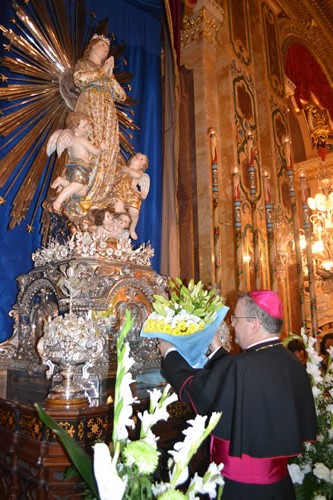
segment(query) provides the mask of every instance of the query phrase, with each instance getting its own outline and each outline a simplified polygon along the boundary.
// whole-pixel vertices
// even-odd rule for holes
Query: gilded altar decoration
[[[170,299],[160,295],[154,295],[154,300],[152,304],[154,310],[144,323],[141,336],[167,340],[175,345],[183,356],[191,365],[196,367],[203,366],[206,361],[206,352],[217,330],[227,313],[229,308],[224,305],[224,300],[218,293],[216,289],[207,290],[201,281],[195,284],[192,278],[187,287],[179,278],[169,279]]]
[[[313,146],[315,147],[323,162],[325,161],[326,147],[328,140],[333,138],[333,126],[331,118],[328,111],[321,106],[314,94],[311,94],[311,99],[308,101],[300,100],[304,108],[307,121],[311,136]]]

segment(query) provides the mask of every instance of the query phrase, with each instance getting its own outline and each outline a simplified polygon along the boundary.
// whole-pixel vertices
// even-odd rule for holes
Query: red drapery
[[[333,91],[320,65],[306,48],[299,44],[294,44],[288,49],[285,70],[288,77],[296,86],[295,97],[299,106],[301,107],[300,98],[306,100],[310,99],[310,91],[314,94],[323,107],[328,109],[331,117],[333,120]]]

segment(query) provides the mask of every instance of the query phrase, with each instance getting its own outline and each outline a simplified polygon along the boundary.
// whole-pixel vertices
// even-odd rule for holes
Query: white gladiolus
[[[164,421],[168,420],[169,416],[167,408],[170,404],[178,400],[178,397],[176,393],[169,394],[171,387],[168,383],[163,392],[154,388],[153,391],[148,391],[150,395],[150,404],[149,411],[141,412],[138,413],[138,417],[141,421],[140,438],[152,442],[152,437],[151,428],[159,421],[164,420]],[[159,439],[155,437],[154,443]]]
[[[210,499],[216,498],[216,486],[224,486],[224,481],[220,471],[223,469],[223,464],[217,465],[215,463],[211,463],[209,467],[203,477],[200,477],[196,472],[190,483],[187,493],[189,500],[196,500],[196,493],[208,495]]]
[[[207,418],[206,416],[196,415],[195,419],[192,419],[187,422],[191,425],[183,431],[185,438],[182,442],[177,442],[174,446],[174,450],[168,451],[173,458],[173,460],[175,465],[170,475],[170,482],[177,486],[187,479],[185,477],[190,457],[195,453],[203,441],[210,433],[212,428],[216,426],[221,417],[221,413],[213,412],[206,428],[205,423]]]
[[[130,372],[127,372],[123,377],[120,386],[119,390],[121,394],[122,398],[122,407],[118,419],[113,423],[116,429],[116,433],[118,440],[122,440],[127,438],[128,434],[127,427],[134,428],[135,426],[134,420],[132,418],[133,413],[133,409],[132,405],[137,402],[137,398],[133,398],[132,392],[130,386],[130,384],[134,381]]]
[[[124,494],[126,487],[126,482],[119,477],[116,470],[115,464],[112,459],[109,448],[105,443],[97,443],[93,445],[94,453],[94,473],[98,488],[100,500],[121,500]]]
[[[134,365],[135,361],[130,355],[130,347],[128,342],[125,342],[124,345],[124,352],[122,361],[122,365],[126,372],[128,372],[133,365]]]
[[[162,391],[158,389],[154,388],[153,390],[148,390],[148,392],[150,396],[150,407],[154,410],[157,406],[160,399],[162,395]],[[170,389],[170,386],[169,387]]]

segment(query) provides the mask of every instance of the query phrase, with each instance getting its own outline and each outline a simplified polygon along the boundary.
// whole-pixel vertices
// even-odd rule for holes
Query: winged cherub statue
[[[46,149],[49,157],[56,150],[59,157],[66,148],[68,152],[68,158],[66,164],[66,176],[60,176],[55,179],[51,186],[54,190],[60,187],[62,189],[53,203],[53,210],[59,211],[63,202],[73,195],[77,195],[81,197],[87,194],[91,170],[90,155],[98,156],[105,150],[105,146],[103,142],[97,147],[92,144],[87,138],[89,131],[89,126],[90,120],[86,114],[79,112],[70,112],[66,118],[66,129],[58,129],[49,138]]]
[[[135,240],[137,239],[137,235],[135,231],[139,216],[142,200],[146,199],[150,186],[150,177],[144,172],[148,167],[148,160],[147,156],[141,153],[137,153],[128,160],[128,165],[124,167],[116,174],[115,179],[112,185],[110,196],[112,200],[113,207],[116,212],[124,212],[128,211],[132,219],[132,220],[129,230],[131,238]]]

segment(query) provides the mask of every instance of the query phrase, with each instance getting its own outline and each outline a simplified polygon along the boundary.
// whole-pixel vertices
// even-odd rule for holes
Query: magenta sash
[[[281,480],[288,475],[288,457],[255,458],[245,454],[240,457],[229,456],[229,447],[230,441],[223,440],[215,436],[211,436],[211,460],[218,464],[223,462],[224,466],[221,472],[224,477],[238,482],[254,484],[270,484]]]

